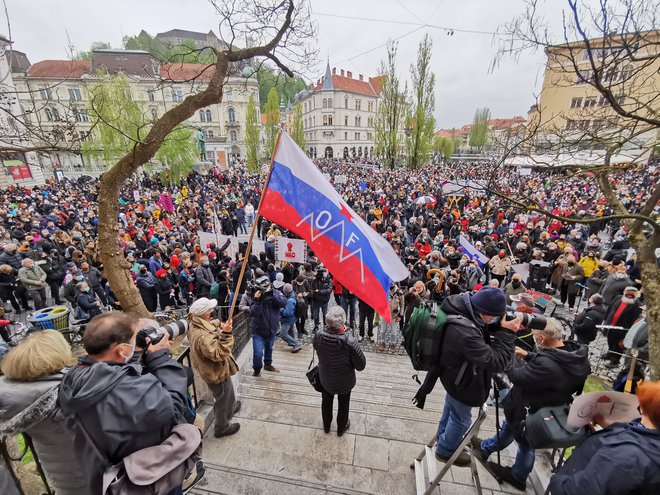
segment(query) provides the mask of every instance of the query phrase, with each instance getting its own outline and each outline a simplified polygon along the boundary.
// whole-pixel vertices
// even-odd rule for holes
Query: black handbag
[[[314,366],[315,350],[313,350],[313,354],[312,359],[308,367],[308,371],[306,373],[307,378],[314,389],[319,392],[323,392],[324,390],[321,384],[319,374],[319,365]]]
[[[560,406],[551,406],[542,408],[533,413],[527,415],[524,422],[524,437],[531,447],[535,449],[556,448],[562,448],[576,446],[586,439],[589,433],[586,427],[572,428],[567,425],[568,414],[570,406],[566,405]]]

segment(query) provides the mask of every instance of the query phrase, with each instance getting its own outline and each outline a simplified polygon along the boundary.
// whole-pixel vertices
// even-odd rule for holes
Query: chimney
[[[347,71],[347,76],[345,77],[349,78],[352,78],[352,73],[349,71]]]
[[[340,73],[342,77],[345,75],[344,69],[341,69]]]
[[[361,74],[359,74],[359,80],[361,81],[365,80],[363,78],[363,75]]]
[[[332,70],[332,74],[335,75],[336,75],[336,68],[333,68]]]

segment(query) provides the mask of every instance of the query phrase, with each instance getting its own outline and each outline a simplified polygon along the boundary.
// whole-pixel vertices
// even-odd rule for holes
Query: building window
[[[151,108],[150,112],[151,112],[152,119],[155,120],[158,118],[158,113],[156,108]]]
[[[90,133],[89,131],[79,131],[79,134],[80,140],[84,141],[89,137]]]
[[[83,110],[74,108],[73,110],[75,121],[80,122],[89,122],[89,118],[85,111]]]
[[[345,97],[344,102],[344,108],[347,109],[348,109],[348,97]]]
[[[329,115],[328,118],[328,125],[332,126],[333,124],[333,119],[332,115]]]
[[[328,125],[328,117],[327,115],[323,115],[322,119],[323,121],[323,125],[326,126]],[[324,101],[325,103],[325,100]]]
[[[624,96],[619,96],[616,98],[619,105],[621,106],[625,105],[626,97]]]
[[[206,138],[213,138],[214,136],[214,134],[212,130],[203,130],[203,133]]]
[[[592,71],[590,70],[579,70],[576,79],[576,83],[577,85],[581,85],[586,84],[590,82],[592,78]]]
[[[69,95],[69,99],[73,101],[81,101],[82,99],[81,93],[80,89],[76,88],[69,88],[68,91]]]
[[[345,120],[345,126],[348,126],[348,118],[349,120],[348,116],[345,116],[344,122]]]
[[[373,112],[374,111],[373,108],[373,102],[369,101],[371,102],[368,102],[368,110],[369,112]]]
[[[199,111],[200,121],[203,122],[212,122],[212,115],[210,110],[201,110]]]
[[[621,71],[620,78],[622,82],[628,81],[631,77],[633,73],[633,67],[630,63]]]
[[[589,97],[585,98],[584,104],[584,108],[586,108],[595,107],[597,104],[597,99],[594,95],[594,97]]]
[[[327,100],[328,99],[324,98],[322,100],[322,108],[327,108]]]
[[[328,98],[328,108],[333,108],[333,100],[332,98]]]
[[[230,107],[228,110],[228,121],[233,124],[236,123],[236,116],[235,111],[234,109]]]
[[[53,121],[53,116],[52,112],[50,108],[45,108],[44,112],[46,117],[47,121]]]
[[[173,102],[182,102],[183,100],[183,95],[182,90],[178,90],[173,89],[171,93]]]
[[[344,139],[347,140],[348,140],[348,132],[345,132],[344,135]]]
[[[571,103],[571,108],[577,108],[581,107],[582,101],[582,97],[575,97],[577,98],[572,98]]]
[[[317,117],[313,116],[313,125],[315,128],[316,124],[316,118]]]
[[[61,121],[59,113],[57,109],[53,108],[52,111],[52,117],[53,121]]]
[[[153,102],[155,101],[155,90],[149,90],[147,91],[148,101]]]
[[[231,130],[233,131],[230,131],[230,140],[233,142],[237,141],[237,132],[235,130]]]
[[[355,132],[355,140],[358,141],[360,140],[360,134],[359,132]]]
[[[231,90],[227,90],[225,94],[227,102],[228,101],[233,101],[233,91]]]
[[[52,92],[51,88],[45,88],[40,90],[40,95],[42,100],[51,100],[52,98]]]
[[[355,110],[360,111],[361,109],[361,100],[356,100],[355,103]]]

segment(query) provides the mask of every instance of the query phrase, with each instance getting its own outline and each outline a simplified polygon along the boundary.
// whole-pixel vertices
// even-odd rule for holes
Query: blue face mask
[[[210,263],[209,262],[205,262],[203,265],[206,267],[210,266]]]

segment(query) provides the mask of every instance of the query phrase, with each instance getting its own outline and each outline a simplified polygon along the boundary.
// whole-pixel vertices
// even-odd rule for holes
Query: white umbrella
[[[423,196],[425,195],[418,197],[415,202],[415,204],[426,204],[434,202],[435,200],[433,197],[429,196]]]

